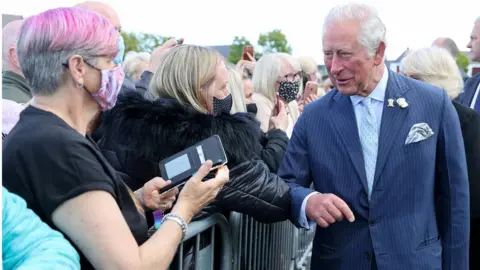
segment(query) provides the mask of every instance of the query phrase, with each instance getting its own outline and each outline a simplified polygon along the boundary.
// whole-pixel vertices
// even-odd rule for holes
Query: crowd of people
[[[386,28],[374,8],[361,4],[340,5],[329,11],[323,26],[323,53],[328,76],[322,78],[313,57],[297,57],[284,53],[265,54],[256,61],[252,56],[233,65],[211,48],[169,40],[151,52],[125,52],[120,19],[114,9],[106,3],[87,1],[72,7],[51,9],[25,19],[11,22],[3,28],[2,39],[3,237],[3,267],[8,270],[23,267],[62,269],[167,269],[184,239],[190,222],[215,213],[227,214],[233,211],[248,215],[265,224],[289,220],[301,229],[317,226],[312,253],[312,269],[340,270],[401,269],[480,269],[480,260],[471,253],[480,246],[480,174],[480,74],[470,77],[456,65],[458,48],[451,38],[438,38],[430,47],[409,52],[401,64],[401,75],[390,70],[385,66]],[[158,162],[214,135],[220,136],[228,160],[227,164],[212,171],[212,161],[205,161],[198,171],[182,186],[160,193],[171,181],[161,178]],[[480,17],[475,20],[469,45],[473,61],[480,61]]]

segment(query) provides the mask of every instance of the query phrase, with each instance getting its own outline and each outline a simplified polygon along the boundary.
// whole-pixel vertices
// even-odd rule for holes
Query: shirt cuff
[[[316,224],[316,222],[309,219],[306,215],[306,204],[308,199],[312,196],[316,194],[321,194],[318,192],[313,192],[311,193],[305,197],[302,203],[299,218],[299,223],[303,228],[308,229],[308,230],[313,228]]]

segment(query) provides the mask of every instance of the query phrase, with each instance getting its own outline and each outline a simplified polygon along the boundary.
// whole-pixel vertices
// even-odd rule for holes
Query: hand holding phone
[[[175,187],[185,184],[188,178],[195,174],[207,160],[211,160],[213,164],[211,170],[213,170],[227,164],[228,160],[220,138],[217,134],[170,157],[163,160],[159,163],[159,168],[163,179],[171,180],[172,183],[160,189],[159,193],[163,193]]]
[[[184,187],[179,194],[177,202],[172,210],[172,212],[185,218],[187,222],[204,207],[209,203],[216,198],[221,189],[229,180],[229,170],[227,166],[220,166],[215,176],[215,177],[207,181],[202,181],[212,170],[212,161],[206,161],[199,169],[194,176],[193,176],[187,181]]]
[[[254,50],[253,46],[249,45],[247,45],[243,47],[243,54],[242,59],[246,61],[255,61],[254,54]]]
[[[270,121],[270,128],[279,129],[285,131],[286,131],[289,122],[288,121],[288,115],[287,110],[284,103],[281,99],[277,98],[277,102],[275,106],[274,111],[276,111],[276,114],[271,116]]]
[[[318,83],[312,81],[308,81],[306,84],[303,97],[304,99],[304,104],[308,104],[307,101],[308,98],[312,95],[317,95],[318,87],[319,87]]]

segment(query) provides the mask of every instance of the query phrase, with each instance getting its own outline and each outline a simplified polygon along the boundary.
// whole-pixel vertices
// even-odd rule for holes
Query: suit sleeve
[[[291,220],[297,227],[308,228],[308,224],[306,224],[305,215],[302,210],[304,203],[304,199],[314,191],[308,188],[311,184],[311,179],[309,159],[309,154],[306,136],[306,118],[309,114],[305,111],[299,118],[296,124],[287,148],[284,160],[278,174],[282,178],[290,185],[292,201],[291,206]]]
[[[444,105],[438,137],[436,168],[436,174],[437,180],[436,185],[438,198],[437,211],[437,217],[440,235],[443,247],[443,270],[469,270],[469,241],[470,219],[469,185],[468,181],[466,160],[463,140],[458,116],[448,96],[444,92]]]

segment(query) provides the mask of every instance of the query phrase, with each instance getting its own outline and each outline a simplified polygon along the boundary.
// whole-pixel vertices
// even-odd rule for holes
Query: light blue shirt
[[[384,72],[381,79],[375,88],[369,96],[372,100],[372,106],[374,110],[377,123],[378,127],[378,131],[380,131],[381,122],[384,105],[386,90],[389,76],[387,67],[385,67]],[[305,209],[307,200],[313,195],[320,192],[313,192],[306,196],[302,203],[299,223],[302,227],[310,229],[315,225],[314,221],[307,220],[306,213]],[[350,96],[351,101],[357,120],[363,116],[364,112],[362,108],[359,104],[365,97],[356,95],[354,96]],[[376,133],[379,134],[380,132]]]
[[[31,210],[27,208],[27,204],[24,199],[2,187],[2,257],[3,261],[2,266],[4,270],[17,269],[25,270],[34,269],[80,269],[80,256],[70,243],[61,233],[52,229],[45,223]]]

